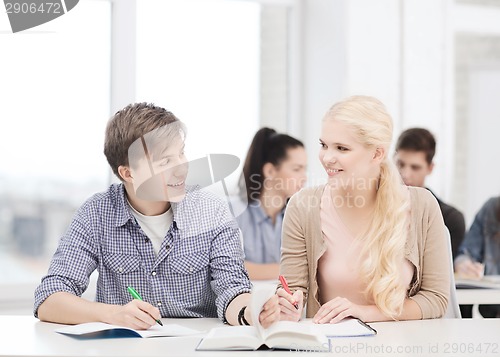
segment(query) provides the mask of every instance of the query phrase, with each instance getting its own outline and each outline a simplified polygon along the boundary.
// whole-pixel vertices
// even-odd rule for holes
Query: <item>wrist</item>
[[[247,319],[248,314],[247,310],[248,310],[247,306],[243,306],[240,310],[238,314],[238,318],[237,318],[239,326],[240,325],[247,325],[247,326],[251,324]]]
[[[121,305],[105,304],[98,304],[98,305],[94,307],[93,311],[98,314],[96,316],[96,321],[112,324],[116,323],[114,317],[119,314],[119,310],[123,307]]]
[[[376,305],[360,305],[359,308],[360,316],[355,316],[364,322],[368,322],[380,320],[380,316],[383,315]]]

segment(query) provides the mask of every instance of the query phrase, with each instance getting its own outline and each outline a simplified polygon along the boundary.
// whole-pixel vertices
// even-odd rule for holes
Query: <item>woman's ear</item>
[[[133,181],[133,177],[130,168],[126,166],[120,165],[118,168],[118,173],[121,178],[124,182],[132,183]]]
[[[375,150],[373,158],[376,161],[380,163],[381,162],[385,159],[385,149],[381,147],[377,147]]]
[[[271,163],[269,162],[265,164],[264,165],[262,171],[263,171],[264,179],[270,179],[274,178],[274,177],[276,170],[275,166]]]

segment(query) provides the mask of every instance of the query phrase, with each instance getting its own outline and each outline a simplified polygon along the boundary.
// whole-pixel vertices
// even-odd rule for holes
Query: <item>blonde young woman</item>
[[[328,183],[322,186],[304,189],[291,198],[284,217],[282,251],[280,270],[287,280],[293,296],[279,288],[281,319],[298,321],[302,315],[303,305],[307,302],[306,316],[318,323],[335,323],[350,315],[366,321],[405,320],[442,317],[446,311],[450,285],[449,256],[443,219],[436,199],[426,189],[404,186],[397,170],[388,155],[393,133],[392,121],[383,104],[373,97],[352,96],[334,105],[325,115],[321,129],[319,158],[328,177]],[[298,310],[292,305],[298,301]]]

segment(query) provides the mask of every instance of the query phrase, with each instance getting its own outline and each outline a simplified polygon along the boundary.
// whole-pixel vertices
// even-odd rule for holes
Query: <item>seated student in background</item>
[[[303,143],[289,135],[281,134],[270,128],[262,128],[256,133],[248,150],[239,184],[241,198],[236,201],[237,205],[246,207],[242,214],[236,217],[243,234],[245,258],[245,264],[251,280],[269,280],[278,278],[281,242],[282,222],[284,212],[287,201],[291,196],[302,188],[306,180],[306,170],[307,158]]]
[[[492,197],[484,204],[477,214],[459,249],[459,254],[454,263],[455,272],[461,276],[475,279],[479,279],[486,275],[500,275],[500,197]],[[479,305],[479,311],[483,317],[500,317],[500,305]],[[460,305],[462,317],[472,317],[472,305]]]
[[[62,238],[51,262],[48,272],[35,292],[34,315],[44,321],[71,324],[98,321],[140,329],[148,329],[161,317],[217,317],[233,325],[244,322],[238,315],[242,312],[245,319],[251,323],[249,302],[251,285],[245,269],[239,229],[225,202],[214,195],[194,187],[186,187],[184,183],[187,173],[187,161],[184,155],[184,126],[171,112],[152,104],[138,103],[129,105],[115,114],[108,123],[105,135],[104,153],[113,171],[122,183],[110,185],[107,191],[91,196],[77,211],[67,231]],[[279,317],[278,299],[275,295],[265,305],[258,319],[267,327]],[[80,297],[87,287],[91,273],[97,269],[99,273],[95,303]],[[144,301],[134,300],[126,289],[131,285],[142,297]]]
[[[421,128],[411,128],[402,132],[397,142],[396,146],[395,161],[404,182],[407,186],[425,187],[425,180],[427,176],[431,174],[434,167],[433,158],[435,154],[436,142],[434,136],[427,129]],[[444,220],[444,222],[450,233],[453,259],[457,256],[458,248],[462,241],[465,233],[465,222],[463,214],[455,208],[441,201],[431,190],[427,188],[436,198],[439,204]]]
[[[378,99],[366,96],[352,96],[334,105],[324,116],[320,138],[319,158],[328,177],[327,184],[302,190],[290,198],[284,218],[281,266],[281,273],[286,277],[293,296],[279,288],[281,320],[300,320],[305,299],[307,303],[306,315],[318,323],[336,323],[349,315],[367,321],[404,320],[435,318],[443,316],[447,308],[450,286],[449,260],[443,258],[447,254],[446,228],[436,200],[429,191],[421,188],[405,186],[392,160],[388,157],[393,131],[392,120],[385,107]],[[299,310],[292,306],[298,301]]]

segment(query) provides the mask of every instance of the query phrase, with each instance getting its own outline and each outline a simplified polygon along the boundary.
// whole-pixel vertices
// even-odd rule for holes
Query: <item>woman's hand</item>
[[[134,299],[126,305],[121,306],[115,305],[105,321],[108,323],[140,330],[148,329],[156,323],[155,319],[160,319],[161,317],[159,310],[150,304],[140,300]]]
[[[362,319],[363,320],[362,314],[363,310],[362,306],[355,304],[346,298],[337,297],[324,304],[320,308],[313,318],[313,322],[318,324],[329,323],[335,323],[340,321],[345,318],[350,316]]]
[[[297,290],[293,295],[291,295],[281,288],[277,289],[277,294],[279,298],[280,314],[280,320],[289,321],[299,321],[302,315],[303,309],[303,294],[301,290]],[[297,309],[294,305],[298,305],[298,309]]]

